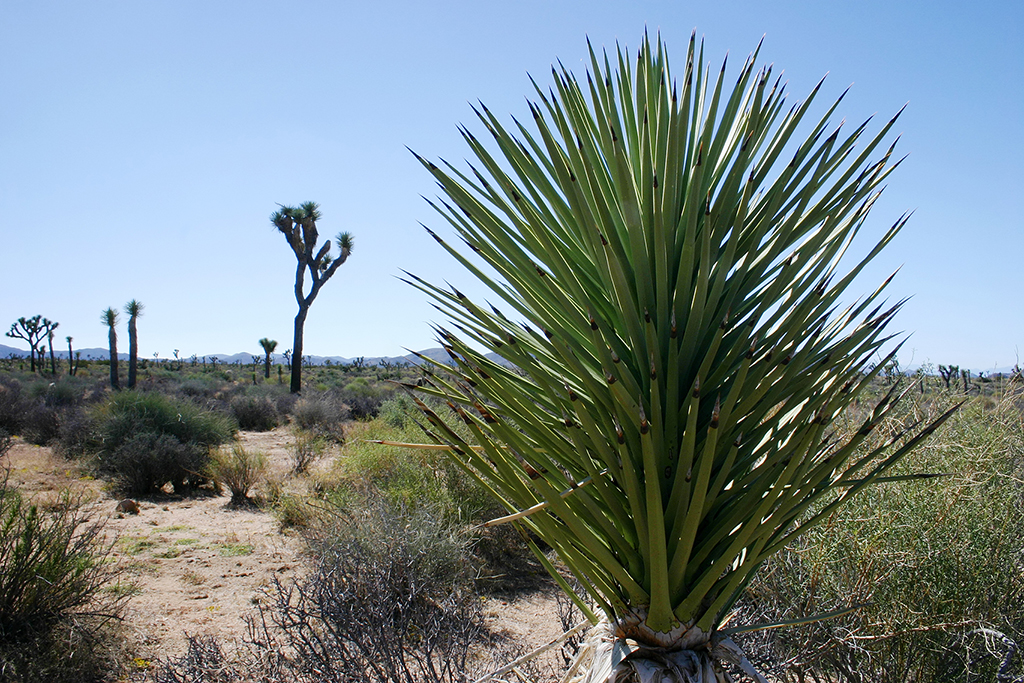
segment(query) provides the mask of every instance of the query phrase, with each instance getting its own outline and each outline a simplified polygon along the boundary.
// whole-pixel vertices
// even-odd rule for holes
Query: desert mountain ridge
[[[334,356],[306,355],[306,359],[313,364],[322,365],[329,361],[333,365],[352,364],[358,362],[366,366],[375,366],[383,364],[418,365],[422,363],[422,359],[411,353],[403,356],[388,356],[353,358]],[[218,364],[252,364],[254,355],[263,358],[262,350],[258,353],[210,354],[196,356],[196,360],[211,362],[215,359]],[[76,355],[80,353],[83,359],[105,360],[109,358],[109,349],[96,347],[92,348],[73,349]],[[0,344],[0,358],[29,358],[29,350]],[[423,356],[446,363],[449,357],[442,348],[438,347],[417,352]],[[68,355],[67,349],[54,348],[54,354],[56,358],[66,359]],[[283,355],[275,352],[271,357],[276,364],[283,361]],[[128,354],[118,352],[118,359],[128,361]],[[179,359],[185,363],[191,361],[192,356],[183,356]],[[171,360],[160,355],[161,362]],[[46,357],[50,356],[47,350]]]

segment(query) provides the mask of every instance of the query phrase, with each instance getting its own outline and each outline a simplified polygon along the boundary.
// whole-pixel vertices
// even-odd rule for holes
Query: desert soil
[[[303,574],[302,540],[292,531],[282,531],[272,514],[257,508],[231,508],[228,494],[188,498],[172,497],[139,500],[139,515],[117,513],[118,499],[102,482],[91,478],[70,462],[52,453],[49,448],[30,445],[18,439],[2,466],[10,466],[9,483],[42,503],[67,486],[89,498],[88,509],[94,520],[103,520],[117,560],[126,564],[131,594],[124,620],[130,634],[130,658],[142,669],[157,660],[181,654],[186,649],[186,635],[215,635],[226,649],[246,636],[246,620],[275,576],[285,582]],[[556,638],[562,632],[555,609],[555,588],[549,584],[532,590],[483,600],[486,627],[508,645],[510,652],[526,653]],[[270,477],[298,487],[300,483],[288,478],[292,433],[284,426],[268,433],[242,432],[238,438],[246,449],[264,451],[270,458]],[[554,677],[561,661],[556,649],[540,660],[538,672],[544,678]],[[318,467],[331,467],[326,459]]]

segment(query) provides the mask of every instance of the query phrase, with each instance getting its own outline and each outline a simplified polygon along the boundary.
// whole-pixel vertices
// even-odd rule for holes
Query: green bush
[[[366,377],[357,377],[343,387],[332,392],[336,400],[346,406],[352,419],[361,420],[373,419],[377,414],[382,403],[393,395],[394,391],[393,386],[380,383],[371,383]]]
[[[269,398],[265,396],[244,395],[233,398],[230,403],[230,407],[240,429],[250,431],[269,431],[277,427],[279,423],[279,417],[275,403]]]
[[[126,391],[113,394],[101,412],[99,428],[105,449],[113,449],[129,438],[139,433],[150,432],[172,436],[179,441],[206,447],[218,446],[230,440],[236,430],[236,425],[225,415],[204,409],[191,402],[156,393]]]
[[[98,439],[96,427],[96,420],[91,412],[76,406],[62,411],[58,423],[58,431],[54,447],[56,452],[66,458],[75,458],[98,448]]]
[[[422,450],[372,443],[378,441],[405,443],[423,443],[427,439],[414,420],[419,418],[412,403],[399,399],[384,404],[382,414],[370,422],[357,423],[350,428],[352,438],[339,455],[338,468],[343,484],[355,489],[375,491],[391,501],[414,507],[422,503],[429,503],[453,518],[476,519],[502,514],[486,492],[473,477],[454,464],[453,460],[438,450]]]
[[[232,495],[231,505],[243,505],[248,503],[248,495],[250,491],[263,476],[266,470],[267,460],[266,454],[262,452],[248,452],[240,444],[234,444],[229,452],[222,449],[214,452],[207,467],[207,473],[218,485],[228,488]]]
[[[188,494],[200,486],[208,479],[203,473],[210,461],[210,449],[191,443],[183,443],[171,435],[142,431],[127,438],[99,460],[101,470],[112,477],[118,491],[129,496],[146,496],[157,492],[169,483],[176,493]]]
[[[106,561],[110,547],[102,541],[102,524],[90,522],[83,510],[82,501],[65,491],[56,502],[44,509],[28,501],[15,489],[8,486],[5,478],[0,484],[0,662],[4,661],[10,648],[50,633],[54,626],[76,615],[97,614],[117,615],[120,599],[100,589],[120,572],[116,566]]]
[[[886,483],[867,490],[824,525],[809,530],[796,544],[772,558],[748,589],[741,611],[744,622],[757,623],[799,619],[859,604],[866,605],[852,614],[802,627],[748,635],[745,641],[783,681],[799,681],[811,673],[830,681],[876,681],[883,683],[996,680],[996,671],[1006,663],[1005,680],[1017,680],[1024,667],[1011,651],[1024,640],[1024,438],[1021,414],[1012,397],[987,410],[984,399],[972,400],[894,474],[941,473],[947,476],[932,479]],[[961,397],[944,396],[908,411],[875,438],[891,438],[901,426],[930,417]]]
[[[0,382],[0,428],[11,434],[20,434],[24,423],[25,414],[28,409],[28,400],[23,394],[21,384],[16,379],[9,377],[1,377]]]
[[[182,381],[177,386],[177,391],[185,397],[206,399],[213,398],[224,388],[224,383],[218,378],[211,375],[202,374],[200,375],[191,375]]]
[[[127,493],[141,495],[154,492],[170,482],[177,492],[187,492],[193,490],[206,479],[202,474],[209,460],[210,449],[231,440],[236,426],[226,415],[201,408],[192,402],[155,393],[122,392],[113,395],[97,416],[96,429],[100,444],[99,461],[101,470],[113,475]]]
[[[37,445],[46,445],[57,439],[59,435],[61,410],[50,406],[41,401],[37,401],[29,404],[23,415],[21,430],[21,434],[27,442]]]
[[[319,393],[301,398],[294,406],[292,413],[293,422],[301,429],[340,442],[344,441],[344,434],[343,423],[351,417],[348,409],[331,395],[326,393]]]
[[[123,667],[123,639],[109,620],[119,615],[125,595],[103,590],[104,586],[117,579],[121,569],[108,561],[109,544],[101,543],[101,525],[87,521],[79,500],[64,492],[56,504],[43,509],[28,502],[4,480],[0,482],[0,679],[6,683],[33,683],[44,680],[53,683],[112,680]],[[10,438],[0,433],[0,457],[9,448]]]
[[[55,382],[39,381],[30,386],[28,393],[31,397],[40,399],[48,407],[57,408],[75,405],[81,401],[83,389],[79,384],[68,378],[63,378]]]
[[[0,645],[0,679],[5,683],[103,683],[127,680],[121,677],[125,672],[127,657],[127,637],[123,626],[113,621],[100,622],[95,618],[72,616],[55,624],[48,631],[27,633],[23,639]]]

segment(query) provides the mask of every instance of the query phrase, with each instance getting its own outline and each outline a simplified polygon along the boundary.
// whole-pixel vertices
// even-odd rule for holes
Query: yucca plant
[[[845,135],[827,129],[838,101],[800,137],[796,136],[817,92],[788,109],[770,66],[755,72],[756,50],[744,64],[733,88],[704,65],[703,48],[691,37],[682,78],[673,78],[662,41],[645,39],[632,66],[621,49],[611,58],[592,53],[585,86],[563,67],[553,69],[554,87],[530,106],[535,125],[506,128],[483,105],[475,112],[494,140],[486,145],[465,128],[461,130],[478,162],[465,170],[420,158],[446,195],[433,204],[473,253],[464,253],[430,233],[507,306],[506,312],[412,277],[452,322],[436,329],[452,361],[435,364],[422,391],[447,400],[452,412],[442,416],[421,401],[426,431],[512,513],[502,520],[523,524],[553,549],[598,606],[578,601],[595,625],[588,680],[634,676],[639,680],[728,681],[727,662],[755,674],[724,627],[732,605],[762,562],[874,481],[942,422],[908,428],[879,448],[864,449],[863,440],[900,399],[895,389],[881,399],[853,438],[837,441],[829,423],[868,388],[883,362],[871,365],[894,338],[884,329],[902,303],[883,303],[884,285],[854,304],[843,304],[845,288],[902,228],[902,216],[863,259],[842,273],[838,264],[893,168],[891,147],[880,147],[896,118],[856,150],[868,123]],[[463,420],[475,439],[467,440],[448,421]],[[534,548],[558,582],[568,588],[543,553]]]

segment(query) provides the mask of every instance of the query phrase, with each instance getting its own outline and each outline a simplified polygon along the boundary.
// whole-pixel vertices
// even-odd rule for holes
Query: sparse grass
[[[149,550],[157,545],[156,541],[148,537],[142,537],[124,536],[119,539],[118,545],[123,552],[128,555],[135,556]]]
[[[185,570],[180,577],[183,583],[194,586],[202,585],[207,579],[201,574],[192,570]]]
[[[223,542],[211,544],[211,548],[217,549],[219,555],[227,557],[245,556],[252,554],[254,549],[252,544],[242,543]]]

